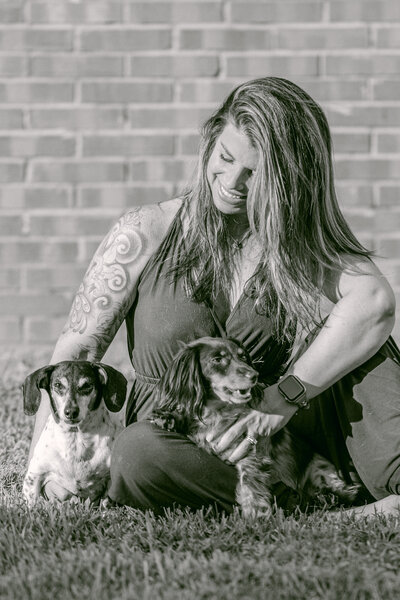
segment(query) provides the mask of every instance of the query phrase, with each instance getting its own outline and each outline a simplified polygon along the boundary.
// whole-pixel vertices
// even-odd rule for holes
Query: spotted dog
[[[23,385],[24,412],[28,415],[34,415],[38,410],[41,399],[41,389],[46,390],[50,400],[51,412],[34,450],[23,484],[23,494],[29,505],[35,504],[39,497],[46,497],[45,487],[48,482],[53,482],[65,489],[67,498],[74,497],[95,502],[105,495],[108,486],[111,450],[120,426],[111,419],[108,411],[117,412],[121,410],[126,399],[127,382],[125,377],[112,367],[103,364],[84,361],[64,361],[57,364],[43,367],[28,376]]]

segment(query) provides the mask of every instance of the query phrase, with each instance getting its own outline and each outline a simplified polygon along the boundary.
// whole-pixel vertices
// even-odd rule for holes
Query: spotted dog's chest
[[[82,497],[89,497],[93,499],[101,494],[109,478],[109,474],[112,446],[119,429],[115,424],[103,422],[101,427],[95,432],[68,431],[62,430],[50,416],[36,447],[29,470],[37,474],[42,474],[46,480],[55,480],[72,493]]]

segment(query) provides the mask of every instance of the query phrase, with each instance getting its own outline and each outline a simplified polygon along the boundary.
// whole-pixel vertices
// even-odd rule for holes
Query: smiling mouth
[[[219,187],[219,192],[221,196],[232,200],[244,200],[247,198],[247,194],[235,194],[227,190],[220,181],[218,181]]]

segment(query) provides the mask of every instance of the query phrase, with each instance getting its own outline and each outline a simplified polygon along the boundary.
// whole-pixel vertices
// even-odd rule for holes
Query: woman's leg
[[[325,392],[311,401],[311,411],[299,411],[289,424],[290,430],[299,435],[305,435],[319,451],[332,461],[346,475],[349,471],[350,459],[372,497],[379,500],[400,492],[400,352],[390,339],[372,358],[339,381]]]
[[[117,438],[113,451],[111,465],[111,483],[108,495],[115,502],[141,509],[151,509],[155,512],[160,512],[164,507],[187,506],[196,509],[210,505],[230,513],[235,503],[235,490],[237,482],[236,468],[223,462],[215,456],[199,448],[187,438],[179,434],[164,430],[155,425],[145,421],[129,425]]]

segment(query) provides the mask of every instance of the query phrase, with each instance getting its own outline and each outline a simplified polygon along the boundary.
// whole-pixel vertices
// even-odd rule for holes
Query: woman
[[[344,221],[335,197],[329,128],[322,110],[303,90],[287,80],[270,77],[244,83],[232,92],[203,128],[197,177],[182,198],[129,211],[116,224],[97,251],[75,299],[67,324],[57,342],[52,361],[71,359],[100,360],[124,319],[127,326],[129,351],[137,377],[126,409],[127,426],[116,443],[112,461],[110,497],[121,504],[157,510],[164,506],[187,505],[194,508],[215,503],[227,511],[233,509],[236,469],[196,447],[184,437],[159,429],[145,420],[152,408],[155,385],[178,349],[178,341],[225,333],[243,342],[260,368],[260,378],[268,384],[260,410],[271,414],[271,434],[287,424],[297,434],[307,437],[316,450],[329,458],[348,480],[353,465],[375,501],[365,507],[352,509],[357,513],[396,512],[400,487],[400,371],[398,350],[389,336],[394,323],[395,303],[391,288]],[[301,387],[301,402],[284,396],[278,382],[292,350],[296,332],[314,331],[283,377]],[[253,425],[244,419],[228,430],[219,441],[219,447],[233,463],[248,451],[251,439],[246,438],[232,453],[229,446]],[[34,446],[49,410],[47,401],[42,403],[32,442]],[[48,484],[45,493],[48,497],[68,498],[68,492]],[[334,306],[324,321],[321,311],[326,298]],[[301,408],[308,401],[311,409]]]

